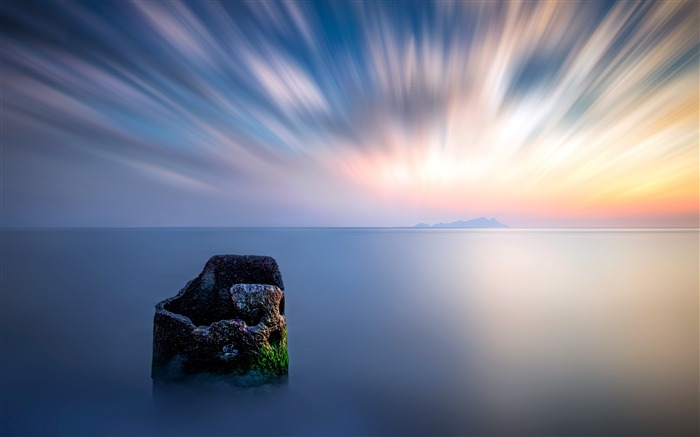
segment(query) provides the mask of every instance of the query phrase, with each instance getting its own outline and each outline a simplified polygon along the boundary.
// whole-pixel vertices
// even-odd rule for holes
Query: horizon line
[[[92,229],[413,229],[422,231],[429,230],[481,230],[498,231],[521,230],[651,230],[700,230],[700,226],[693,227],[683,226],[588,226],[544,226],[514,227],[510,226],[503,228],[438,227],[400,226],[257,226],[249,225],[227,226],[220,226],[0,226],[0,231],[25,230],[69,230]]]

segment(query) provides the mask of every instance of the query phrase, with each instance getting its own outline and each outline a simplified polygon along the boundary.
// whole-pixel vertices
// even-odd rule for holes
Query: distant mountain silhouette
[[[432,225],[432,226],[425,223],[419,223],[414,227],[425,228],[429,227],[436,228],[508,228],[508,226],[499,222],[494,218],[489,218],[482,217],[466,221],[462,220],[448,223],[440,223]]]

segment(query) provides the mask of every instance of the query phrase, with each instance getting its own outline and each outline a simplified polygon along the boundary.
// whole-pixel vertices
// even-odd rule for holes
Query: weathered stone
[[[182,381],[205,375],[216,375],[238,385],[257,385],[277,381],[287,375],[288,362],[286,322],[284,314],[284,285],[276,262],[272,257],[227,255],[218,255],[209,259],[200,275],[188,283],[176,296],[157,303],[154,319],[152,376],[155,383]]]

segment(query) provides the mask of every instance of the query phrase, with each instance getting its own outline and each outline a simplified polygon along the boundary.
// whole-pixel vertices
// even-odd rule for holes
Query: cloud
[[[293,63],[280,55],[269,51],[266,56],[250,54],[244,57],[247,66],[250,70],[251,75],[257,82],[262,91],[266,93],[272,103],[285,113],[291,115],[301,111],[308,111],[312,113],[329,111],[329,106],[320,90],[309,76]]]
[[[131,2],[104,3],[44,2],[40,11],[30,4],[15,3],[3,9],[3,121],[3,150],[7,156],[45,154],[50,142],[52,156],[79,152],[103,160],[105,175],[117,181],[134,170],[151,178],[164,193],[198,192],[216,202],[223,191],[233,207],[255,189],[262,217],[276,204],[294,205],[295,223],[320,215],[340,223],[355,211],[370,211],[353,217],[363,223],[390,221],[423,210],[486,215],[492,210],[548,216],[609,214],[663,209],[669,217],[698,215],[698,2],[413,2],[335,2],[315,4],[294,2]],[[60,185],[35,187],[36,199],[71,195]],[[33,185],[32,179],[15,173],[9,186]],[[74,186],[97,170],[73,171]],[[85,203],[99,204],[100,194],[96,190]],[[381,205],[391,205],[391,217]]]

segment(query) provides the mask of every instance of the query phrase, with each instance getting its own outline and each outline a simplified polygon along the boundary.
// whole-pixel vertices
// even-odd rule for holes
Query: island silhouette
[[[500,222],[494,218],[479,217],[471,220],[461,220],[448,223],[439,223],[430,225],[426,223],[418,223],[413,227],[422,228],[508,228],[508,226]]]

